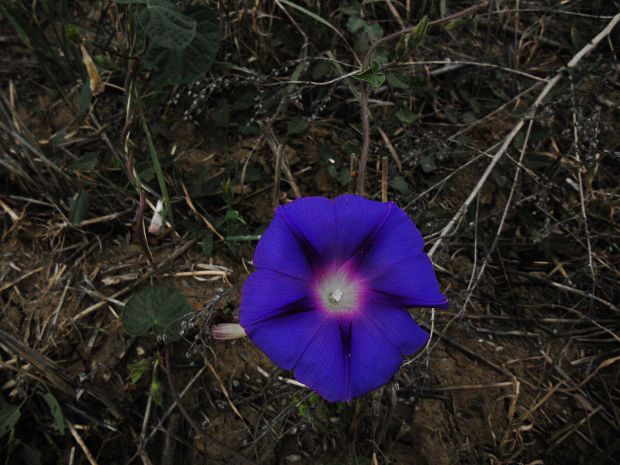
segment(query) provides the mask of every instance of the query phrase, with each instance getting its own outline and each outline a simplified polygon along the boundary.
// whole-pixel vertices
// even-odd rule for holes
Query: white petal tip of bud
[[[213,337],[218,340],[227,340],[240,338],[246,336],[245,331],[241,325],[233,323],[222,323],[211,326],[210,332]]]

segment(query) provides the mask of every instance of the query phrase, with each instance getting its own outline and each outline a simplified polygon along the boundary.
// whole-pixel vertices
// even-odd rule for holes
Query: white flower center
[[[344,313],[357,310],[360,303],[360,284],[359,280],[353,277],[344,269],[341,268],[327,273],[320,278],[316,285],[317,296],[321,307],[330,312],[337,313]]]
[[[335,289],[330,295],[330,301],[334,303],[339,303],[341,300],[343,296],[343,293],[341,289]]]

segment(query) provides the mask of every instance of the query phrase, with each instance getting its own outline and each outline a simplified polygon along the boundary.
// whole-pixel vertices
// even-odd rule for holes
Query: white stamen
[[[330,295],[331,300],[332,300],[337,303],[340,302],[343,296],[343,294],[342,290],[338,289],[335,289]]]

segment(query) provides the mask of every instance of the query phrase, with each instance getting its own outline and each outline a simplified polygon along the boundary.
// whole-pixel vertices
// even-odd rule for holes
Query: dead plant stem
[[[604,38],[608,36],[620,20],[620,12],[607,24],[607,26],[598,34],[571,59],[567,65],[559,70],[552,79],[549,80],[524,117],[520,119],[510,132],[505,138],[501,146],[494,155],[491,161],[476,185],[472,190],[465,201],[445,227],[441,231],[440,235],[431,248],[428,255],[432,257],[447,236],[461,221],[468,209],[471,203],[478,194],[498,162],[506,152],[514,139],[526,122],[532,120],[536,112],[540,107],[547,96],[563,77],[566,72],[570,72],[578,64],[580,60],[598,45]]]

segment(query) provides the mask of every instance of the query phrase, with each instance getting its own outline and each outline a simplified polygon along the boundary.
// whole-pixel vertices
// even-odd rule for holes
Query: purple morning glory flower
[[[424,346],[430,336],[412,320],[407,307],[447,307],[447,299],[440,291],[430,260],[424,251],[422,235],[407,214],[395,204],[371,201],[357,195],[344,195],[331,200],[321,197],[301,198],[277,209],[275,217],[258,243],[254,257],[255,272],[250,275],[243,286],[239,320],[250,339],[276,364],[286,370],[294,370],[296,379],[308,386],[330,401],[346,401],[370,392],[388,382],[401,365],[404,356],[415,353]]]

